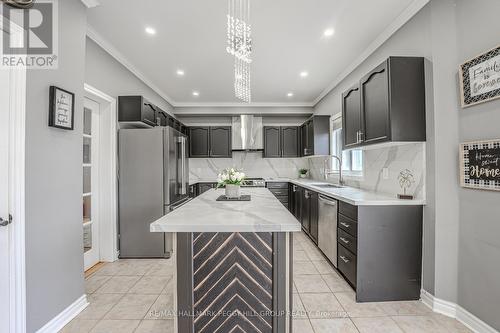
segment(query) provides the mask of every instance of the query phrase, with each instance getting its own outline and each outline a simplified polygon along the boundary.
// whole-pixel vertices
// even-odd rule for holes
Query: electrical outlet
[[[387,168],[383,168],[382,172],[382,176],[384,180],[388,180],[389,178],[389,169]]]

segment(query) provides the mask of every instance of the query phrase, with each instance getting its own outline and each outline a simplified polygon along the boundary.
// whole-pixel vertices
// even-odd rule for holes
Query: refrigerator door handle
[[[185,137],[181,137],[180,139],[181,145],[181,192],[182,196],[187,194],[187,190],[186,183],[187,183],[186,178],[186,171],[185,173],[186,165],[186,141]]]

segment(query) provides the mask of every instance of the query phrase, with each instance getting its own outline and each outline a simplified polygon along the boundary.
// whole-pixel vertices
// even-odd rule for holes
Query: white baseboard
[[[82,311],[87,307],[89,303],[88,303],[86,295],[83,295],[73,303],[55,317],[45,325],[36,332],[39,333],[52,333],[60,331],[61,329],[73,319]]]
[[[440,299],[435,297],[427,291],[423,290],[421,292],[421,299],[423,303],[434,311],[434,312],[442,314],[452,318],[454,318],[466,326],[474,332],[479,333],[499,333],[499,332],[471,313],[457,304]]]

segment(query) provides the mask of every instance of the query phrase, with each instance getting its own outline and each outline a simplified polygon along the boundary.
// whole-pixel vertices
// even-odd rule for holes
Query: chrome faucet
[[[328,163],[330,158],[331,157],[335,158],[338,161],[339,165],[339,171],[338,169],[339,179],[339,185],[343,186],[344,184],[344,182],[342,174],[342,159],[339,157],[335,155],[330,155],[329,158],[325,159],[324,162],[324,174],[325,180],[328,180],[328,176],[331,174],[334,174],[338,172],[331,169],[328,168]]]

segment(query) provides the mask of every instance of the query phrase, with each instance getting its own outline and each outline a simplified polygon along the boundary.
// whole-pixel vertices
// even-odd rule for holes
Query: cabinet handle
[[[344,238],[342,237],[339,238],[339,239],[346,244],[349,244],[350,242]]]
[[[343,263],[348,263],[351,261],[349,260],[344,256],[340,256],[340,258],[345,262]]]
[[[346,223],[342,222],[340,222],[341,225],[347,228],[350,228],[350,225]]]
[[[363,136],[364,134],[361,130],[359,133],[359,141],[362,142],[363,140]]]

